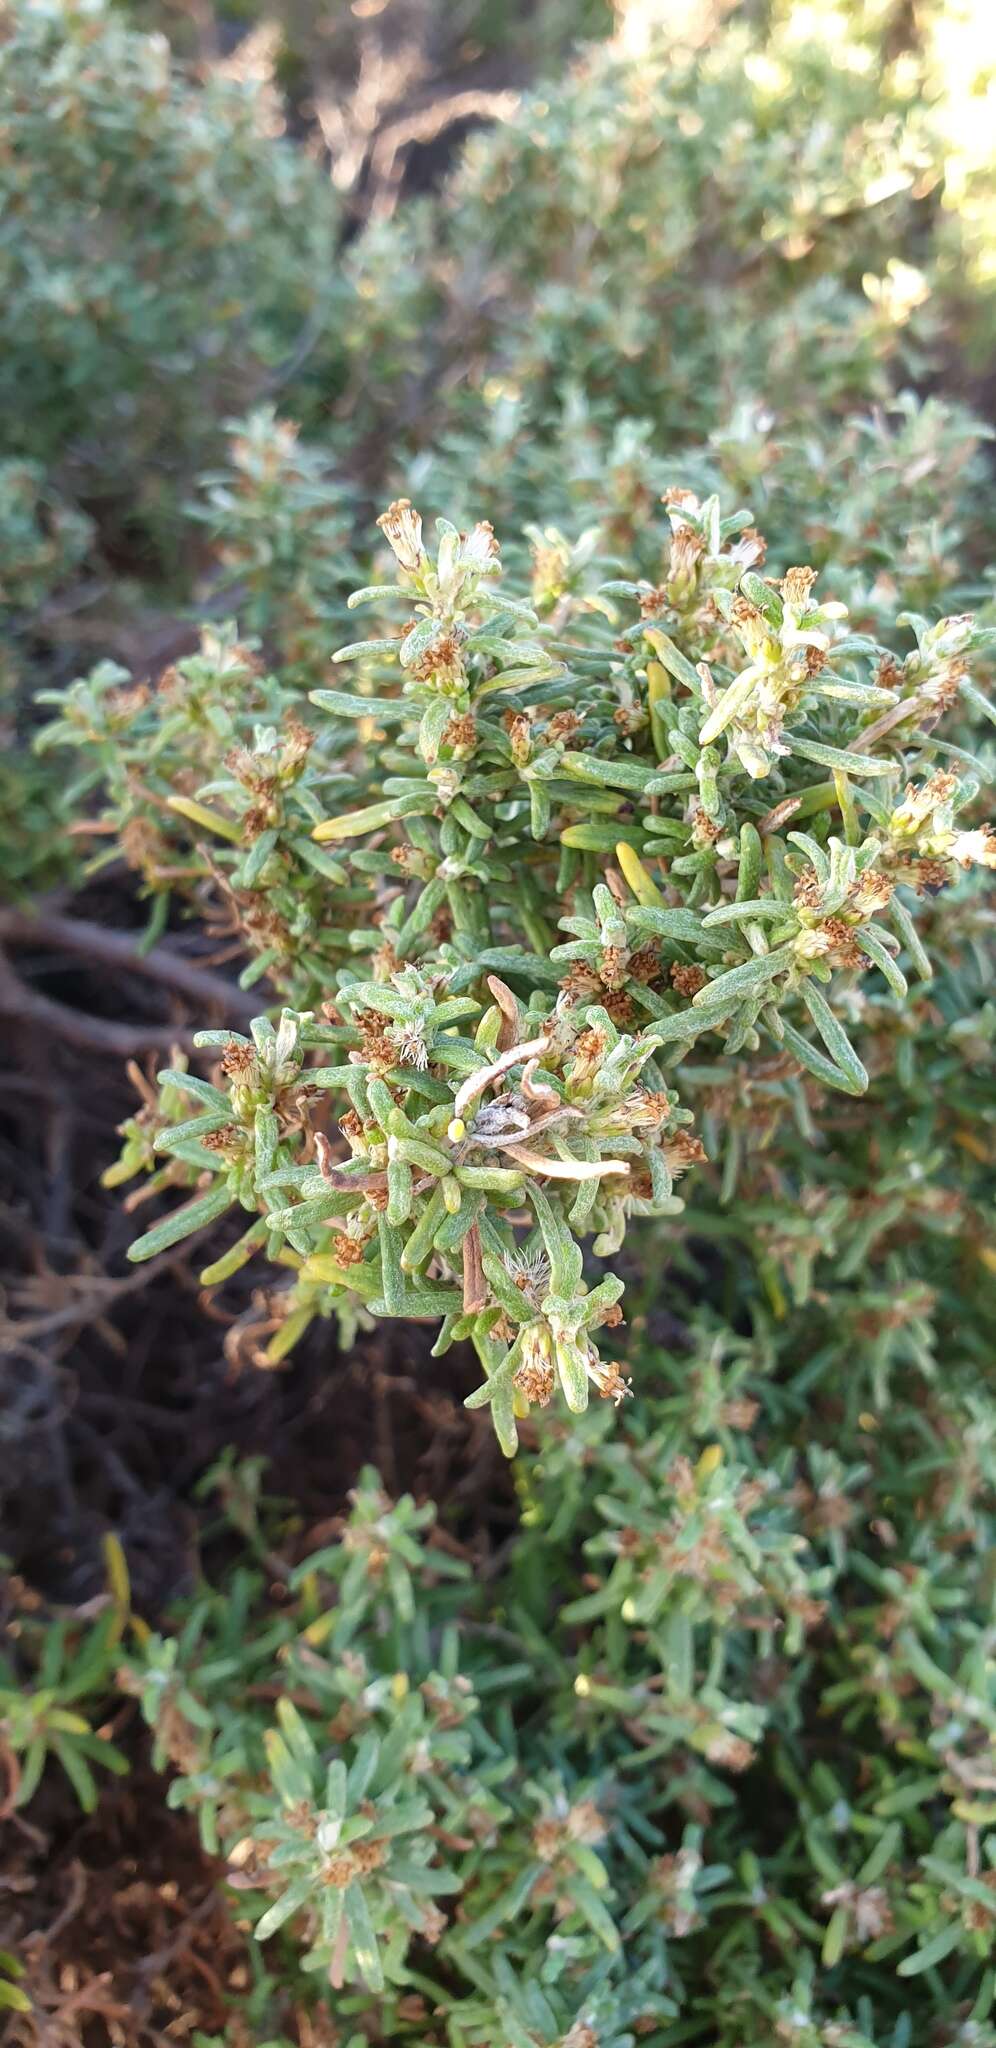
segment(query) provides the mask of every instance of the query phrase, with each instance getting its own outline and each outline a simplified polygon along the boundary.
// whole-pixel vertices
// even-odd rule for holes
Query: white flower
[[[401,1061],[423,1071],[429,1064],[429,1054],[421,1025],[413,1020],[398,1022],[387,1027],[387,1037],[398,1047]]]
[[[484,521],[476,524],[468,536],[463,540],[461,550],[463,565],[479,575],[491,575],[500,573],[500,563],[499,546],[490,522]]]
[[[902,802],[893,810],[889,822],[889,829],[893,837],[907,837],[917,834],[927,821],[946,806],[957,788],[957,778],[949,772],[939,770],[923,785],[907,784]]]
[[[422,543],[422,519],[407,499],[400,499],[392,503],[376,522],[384,534],[401,568],[411,574],[419,573],[426,565],[426,558]]]
[[[950,848],[950,857],[965,868],[975,864],[996,868],[996,834],[991,827],[987,826],[973,830],[964,831],[956,835]]]

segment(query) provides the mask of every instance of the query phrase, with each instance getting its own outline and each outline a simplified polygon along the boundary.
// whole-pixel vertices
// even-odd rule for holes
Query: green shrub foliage
[[[806,8],[774,2],[734,13],[710,37],[698,9],[631,49],[624,38],[586,50],[565,78],[541,84],[511,121],[476,135],[433,211],[434,241],[427,263],[443,314],[437,357],[453,356],[452,398],[441,416],[422,380],[412,484],[465,523],[483,515],[503,525],[555,516],[553,491],[577,487],[580,429],[612,446],[622,420],[646,423],[654,446],[668,453],[715,438],[754,470],[727,481],[752,504],[772,542],[797,542],[818,511],[822,465],[848,459],[829,423],[892,393],[991,335],[993,251],[981,223],[992,218],[989,154],[981,140],[993,65],[953,8]],[[802,452],[802,492],[788,503],[776,448],[787,439]],[[386,284],[382,242],[371,244],[370,287]],[[407,222],[394,223],[397,275]],[[948,56],[950,80],[938,74],[938,48]],[[770,471],[775,504],[762,500]],[[853,467],[867,489],[867,461]]]
[[[978,147],[985,60],[948,6],[820,14],[768,5],[753,17],[651,33],[646,49],[596,45],[492,132],[476,134],[447,185],[342,243],[338,201],[310,152],[273,133],[273,104],[207,72],[201,81],[99,0],[35,3],[15,13],[0,51],[0,129],[5,137],[0,396],[8,448],[35,465],[45,508],[57,507],[62,544],[48,550],[48,600],[38,610],[36,559],[21,563],[21,533],[4,559],[5,678],[29,664],[64,682],[113,583],[110,634],[213,546],[212,602],[227,582],[244,633],[261,632],[284,673],[317,682],[352,582],[346,509],[374,487],[443,507],[461,528],[488,517],[513,547],[527,523],[573,535],[600,521],[634,573],[654,573],[642,546],[648,508],[677,472],[698,495],[751,506],[780,562],[812,561],[858,624],[887,628],[897,606],[969,608],[991,525],[970,414],[945,399],[919,403],[906,387],[948,373],[970,393],[992,295],[986,152]],[[52,812],[26,782],[24,834],[40,868],[51,862]],[[217,469],[224,415],[254,407],[235,429],[227,471]],[[274,398],[305,430],[266,410]]]
[[[896,2048],[934,2027],[940,2040],[991,2043],[993,1901],[991,1763],[993,1721],[983,1503],[992,1486],[991,1426],[979,1408],[970,1337],[942,1383],[926,1354],[886,1404],[845,1325],[828,1334],[821,1309],[776,1321],[749,1285],[742,1297],[755,1331],[738,1339],[701,1313],[676,1355],[650,1345],[654,1391],[615,1422],[603,1407],[576,1421],[544,1416],[522,1476],[522,1526],[484,1586],[408,1498],[393,1506],[372,1472],[363,1474],[337,1541],[302,1560],[279,1607],[268,1603],[264,1578],[244,1569],[220,1593],[204,1586],[168,1638],[153,1638],[123,1676],[152,1723],[172,1802],[196,1812],[207,1847],[225,1851],[238,1905],[263,1953],[253,2013],[258,2038],[270,2038],[281,1998],[329,2001],[344,2040],[585,2048],[708,2042],[727,2048]],[[261,1549],[257,1472],[223,1474],[231,1509]],[[813,1441],[812,1414],[834,1420],[834,1449]]]
[[[113,1601],[97,1622],[86,1628],[76,1618],[33,1615],[19,1621],[10,1638],[15,1655],[0,1657],[0,1732],[8,1782],[5,1796],[9,1813],[28,1805],[50,1760],[60,1766],[84,1812],[91,1813],[98,1805],[100,1787],[92,1766],[120,1775],[128,1771],[127,1757],[79,1709],[93,1701],[93,1719],[112,1692],[118,1646],[126,1618]],[[112,1554],[120,1556],[120,1546],[111,1538]]]
[[[71,804],[102,807],[99,865],[124,857],[158,931],[177,906],[240,951],[261,1012],[248,1033],[210,1032],[145,1088],[108,1181],[150,1200],[138,1261],[210,1232],[203,1287],[266,1274],[228,1336],[230,1358],[279,1367],[300,1340],[410,1317],[478,1362],[467,1427],[514,1458],[518,1526],[493,1554],[465,1549],[455,1509],[390,1497],[370,1470],[318,1551],[265,1500],[261,1468],[225,1460],[213,1476],[251,1560],[128,1648],[120,1683],[140,1700],[169,1789],[225,1864],[254,1968],[228,2040],[382,2048],[996,2048],[991,1326],[992,918],[983,886],[996,854],[982,798],[991,763],[991,487],[982,430],[962,404],[923,391],[975,349],[988,275],[984,171],[937,86],[949,9],[741,9],[687,50],[680,34],[594,51],[472,146],[444,190],[358,236],[341,258],[346,364],[322,443],[251,392],[189,508],[214,545],[219,585],[199,650],[152,683],[110,661],[47,697],[42,757],[72,756]],[[27,462],[4,493],[15,561],[43,599],[60,554],[86,544]],[[1,59],[58,34],[139,48],[108,15],[31,9]],[[299,240],[252,260],[281,336],[285,275],[318,218],[305,202]],[[291,160],[245,131],[231,169],[240,204]],[[46,1712],[3,1722],[40,1771],[56,1721]],[[361,500],[375,472],[397,489],[373,546]],[[171,150],[203,103],[172,78]],[[213,384],[184,392],[219,418]]]
[[[190,84],[174,64],[164,37],[135,33],[104,0],[33,0],[14,11],[0,46],[0,400],[7,448],[54,468],[64,489],[101,510],[105,521],[137,547],[176,538],[178,493],[210,455],[222,417],[295,349],[305,323],[323,320],[334,284],[335,210],[331,192],[305,153],[263,133],[251,96],[224,81]]]
[[[536,535],[532,592],[509,594],[490,526],[463,535],[442,520],[432,555],[412,505],[398,500],[381,519],[399,579],[353,596],[384,614],[383,634],[338,651],[358,686],[310,693],[318,717],[307,726],[231,640],[208,646],[150,699],[103,672],[69,692],[52,739],[84,737],[107,765],[121,845],[160,892],[178,866],[188,890],[209,881],[256,954],[244,981],[269,973],[290,1005],[247,1038],[207,1033],[222,1062],[213,1080],[172,1072],[163,1083],[188,1113],[127,1146],[129,1167],[163,1155],[160,1182],[185,1185],[192,1199],[142,1236],[132,1256],[148,1257],[233,1208],[258,1216],[222,1268],[260,1251],[299,1267],[267,1355],[278,1360],[317,1314],[442,1317],[438,1348],[469,1337],[486,1376],[470,1404],[488,1403],[503,1448],[515,1451],[517,1419],[556,1394],[574,1411],[629,1390],[617,1364],[603,1360],[598,1332],[620,1320],[618,1276],[584,1280],[583,1242],[604,1260],[618,1254],[633,1218],[681,1214],[675,1182],[709,1152],[722,1155],[724,1199],[735,1195],[743,1145],[714,1107],[722,1086],[765,1095],[772,1155],[835,1129],[839,1096],[859,1104],[922,988],[936,977],[921,904],[996,858],[996,839],[970,815],[980,778],[973,755],[941,734],[987,711],[972,669],[989,636],[966,615],[897,620],[906,655],[848,628],[841,602],[820,603],[810,567],[763,577],[764,542],[748,518],[679,488],[667,492],[655,583],[600,577],[590,548]],[[708,1116],[709,1146],[689,1127]]]

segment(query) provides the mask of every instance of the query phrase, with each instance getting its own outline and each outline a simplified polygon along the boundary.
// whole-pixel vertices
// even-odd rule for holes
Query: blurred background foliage
[[[101,614],[187,592],[192,565],[203,566],[203,529],[189,515],[198,475],[218,460],[227,419],[265,402],[298,424],[315,461],[371,500],[405,478],[438,503],[468,489],[468,448],[487,449],[481,511],[522,524],[574,484],[583,446],[596,474],[623,430],[631,448],[642,426],[660,459],[714,442],[731,483],[779,498],[782,443],[799,444],[806,478],[835,447],[838,420],[909,387],[984,406],[996,260],[991,216],[992,34],[986,15],[959,0],[819,7],[634,5],[621,9],[614,35],[574,53],[573,44],[610,28],[606,9],[388,6],[214,14],[210,9],[68,3],[9,7],[0,70],[3,193],[0,406],[7,454],[25,462],[3,490],[4,600],[9,619],[69,663]]]

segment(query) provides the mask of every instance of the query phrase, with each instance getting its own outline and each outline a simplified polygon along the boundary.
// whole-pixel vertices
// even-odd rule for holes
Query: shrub
[[[5,888],[17,893],[38,886],[59,870],[60,799],[44,764],[32,761],[26,747],[31,721],[29,689],[38,641],[56,632],[64,591],[88,556],[93,540],[92,523],[53,488],[40,464],[12,459],[0,464],[0,797],[4,820],[3,879]]]
[[[331,191],[305,153],[275,139],[263,140],[250,96],[218,81],[195,87],[172,64],[165,39],[133,32],[103,0],[34,1],[16,11],[0,48],[3,228],[0,234],[0,398],[10,450],[42,464],[143,563],[150,546],[175,546],[179,492],[217,443],[219,419],[249,397],[294,348],[306,323],[327,322],[335,285],[336,211]]]
[[[278,417],[271,406],[229,423],[228,466],[200,478],[201,495],[190,511],[211,532],[219,597],[230,592],[245,631],[262,637],[290,683],[304,684],[325,675],[330,634],[341,623],[354,567],[350,553],[350,508],[342,484],[330,474],[327,455],[301,438],[294,424]]]
[[[356,487],[416,490],[467,526],[483,516],[516,535],[528,522],[575,530],[585,500],[637,568],[644,508],[679,468],[695,489],[752,504],[775,552],[797,548],[822,571],[838,554],[853,573],[825,587],[852,605],[862,575],[885,628],[897,580],[918,609],[939,601],[966,524],[975,530],[960,560],[967,580],[984,556],[970,418],[936,398],[923,408],[896,390],[969,344],[987,261],[976,249],[969,287],[955,286],[957,221],[947,200],[984,191],[985,170],[937,81],[951,26],[946,8],[925,16],[914,42],[891,7],[848,26],[769,9],[757,24],[727,23],[697,47],[659,34],[644,52],[595,45],[547,95],[533,94],[503,127],[474,138],[447,189],[367,228],[340,252],[335,201],[308,154],[263,130],[253,99],[225,82],[191,83],[162,43],[93,4],[24,10],[0,55],[0,106],[6,94],[10,198],[0,249],[11,444],[48,466],[45,493],[85,501],[113,568],[125,560],[139,581],[116,596],[133,609],[149,576],[191,554],[198,525],[207,527],[245,632],[262,632],[285,674],[313,681],[351,575],[340,517]],[[213,470],[224,413],[256,400],[271,381],[319,442],[297,439],[263,407],[240,423],[226,471]],[[57,630],[58,680],[71,659],[73,605]],[[36,623],[31,652],[52,663],[45,618]],[[207,468],[206,490],[191,508],[190,479]],[[38,173],[39,122],[51,131]]]
[[[9,461],[0,465],[0,533],[2,537],[3,578],[0,593],[4,623],[13,635],[25,630],[32,615],[42,608],[53,593],[84,560],[91,543],[90,522],[72,506],[61,501],[48,485],[41,466],[30,461]]]
[[[202,1585],[168,1637],[149,1640],[122,1680],[141,1699],[171,1781],[168,1800],[197,1814],[207,1846],[224,1848],[240,1912],[263,1949],[252,2016],[261,2037],[279,2022],[280,1999],[327,2002],[345,2040],[586,2048],[707,2042],[722,2048],[869,2048],[911,2040],[926,2026],[947,2042],[990,2042],[993,1877],[987,1773],[993,1706],[982,1668],[988,1624],[983,1500],[992,1487],[991,1427],[958,1360],[946,1387],[909,1386],[869,1417],[859,1404],[874,1397],[842,1332],[823,1387],[797,1370],[806,1319],[792,1313],[780,1329],[750,1289],[755,1335],[735,1339],[700,1313],[675,1354],[651,1347],[654,1389],[608,1427],[604,1408],[576,1422],[543,1417],[524,1482],[522,1525],[484,1583],[434,1537],[432,1509],[391,1501],[368,1470],[332,1544],[303,1557],[277,1605],[257,1572],[240,1569],[222,1591]],[[948,1492],[949,1431],[967,1427],[965,1485]],[[224,1480],[245,1528],[245,1489],[231,1467]],[[922,1510],[933,1472],[942,1484],[928,1533]],[[814,1406],[823,1431],[835,1415],[835,1449],[812,1440]],[[940,1528],[954,1549],[940,1560],[930,1550]]]
[[[212,880],[255,956],[242,981],[268,973],[291,1007],[246,1037],[205,1034],[222,1059],[214,1080],[170,1073],[164,1085],[188,1095],[191,1113],[151,1137],[167,1177],[194,1198],[144,1234],[132,1256],[148,1257],[235,1208],[259,1216],[208,1274],[216,1281],[261,1249],[298,1269],[266,1351],[278,1361],[315,1316],[336,1311],[444,1318],[437,1349],[470,1337],[486,1376],[471,1405],[488,1402],[503,1448],[514,1451],[519,1417],[558,1391],[573,1411],[628,1390],[617,1362],[601,1358],[598,1332],[620,1321],[618,1276],[583,1282],[583,1239],[603,1258],[619,1253],[632,1218],[681,1214],[675,1182],[704,1155],[692,1118],[705,1113],[731,1198],[743,1143],[718,1106],[731,1085],[745,1103],[760,1092],[772,1158],[839,1120],[834,1092],[858,1103],[904,1027],[910,984],[957,970],[961,911],[930,924],[941,956],[935,969],[914,916],[917,900],[996,860],[996,840],[964,814],[979,789],[973,756],[935,731],[946,714],[985,711],[970,666],[991,635],[966,616],[899,618],[907,655],[845,628],[841,603],[819,604],[809,567],[763,579],[764,542],[748,518],[672,489],[655,581],[600,580],[590,549],[535,535],[533,605],[501,589],[498,546],[487,524],[463,536],[442,520],[434,558],[406,500],[382,517],[410,620],[338,653],[360,667],[355,691],[312,691],[320,728],[307,727],[230,641],[181,666],[162,703],[119,692],[114,674],[73,688],[53,738],[94,739],[102,719],[122,846],[155,887],[169,886],[172,859],[161,820],[197,828],[179,864],[187,890]],[[378,584],[353,599],[383,607],[392,589]],[[258,701],[284,723],[255,724]],[[146,757],[136,805],[133,762]]]
[[[526,404],[500,401],[481,420],[449,435],[431,460],[413,462],[412,475],[443,488],[461,526],[471,523],[478,498],[489,518],[512,526],[508,556],[516,572],[529,574],[529,556],[516,523],[576,534],[589,521],[603,547],[653,581],[660,546],[652,510],[677,470],[701,499],[716,494],[730,503],[749,503],[765,533],[772,560],[782,566],[801,550],[818,570],[827,595],[847,603],[854,626],[890,639],[899,595],[919,610],[977,606],[988,594],[983,572],[992,541],[992,502],[984,428],[964,407],[905,391],[883,405],[866,406],[831,423],[816,415],[792,426],[763,405],[746,402],[718,421],[704,444],[667,454],[648,420],[622,419],[608,428],[576,388],[554,420],[551,440],[538,442]]]
[[[384,546],[356,567],[339,464],[265,409],[249,413],[199,499],[241,627],[215,623],[154,688],[109,662],[59,693],[44,744],[79,761],[73,802],[103,794],[108,860],[124,854],[160,928],[174,900],[242,952],[262,1010],[248,1035],[215,1031],[146,1086],[107,1183],[177,1197],[132,1249],[139,1261],[211,1230],[208,1294],[265,1264],[266,1280],[229,1331],[228,1356],[274,1367],[331,1318],[345,1337],[387,1315],[438,1325],[434,1353],[466,1343],[480,1372],[467,1423],[515,1453],[516,1528],[466,1549],[457,1505],[391,1498],[367,1469],[341,1522],[305,1539],[231,1457],[212,1475],[252,1562],[208,1583],[122,1660],[170,1788],[225,1866],[253,1965],[228,2038],[454,2048],[914,2048],[996,2048],[991,1541],[995,1434],[990,1389],[991,916],[978,884],[996,849],[980,811],[991,621],[983,570],[992,505],[978,427],[960,406],[912,393],[943,340],[958,229],[942,209],[953,148],[928,101],[936,46],[908,47],[906,12],[836,16],[835,42],[776,7],[674,60],[599,52],[503,131],[477,141],[453,185],[403,226],[421,260],[406,276],[396,224],[357,239],[345,262],[372,371],[346,387],[351,429],[381,422],[368,473],[407,463],[408,487],[452,505],[431,546],[407,497],[380,518]],[[371,636],[339,649],[337,688],[320,669],[353,606],[372,609]],[[405,372],[393,442],[376,380],[382,365]],[[438,362],[420,331],[446,314]],[[504,563],[485,515],[510,524]],[[973,290],[986,270],[975,218]]]
[[[425,265],[436,287],[435,358],[421,374],[397,474],[399,487],[450,508],[462,524],[482,516],[513,525],[550,518],[618,443],[620,420],[643,424],[651,446],[675,454],[710,440],[770,467],[777,447],[799,451],[805,488],[789,507],[766,504],[763,470],[741,483],[727,470],[727,488],[744,491],[774,544],[799,541],[803,522],[815,515],[822,467],[846,464],[849,432],[838,438],[834,423],[944,370],[971,390],[965,362],[988,331],[989,276],[977,243],[988,178],[981,148],[986,62],[951,7],[838,9],[769,5],[704,32],[698,13],[686,34],[669,23],[632,50],[624,37],[586,50],[566,76],[531,93],[511,120],[474,136],[433,210]],[[379,303],[401,268],[408,216],[371,245],[371,286]],[[352,260],[361,283],[367,246],[362,238]],[[867,466],[857,461],[851,480],[867,489]]]
[[[541,420],[564,376],[577,378],[613,411],[653,415],[656,425],[699,436],[743,389],[782,392],[793,407],[803,393],[826,404],[869,389],[879,356],[895,345],[894,309],[863,300],[860,281],[910,240],[910,213],[918,180],[928,191],[939,173],[911,64],[873,67],[860,31],[840,47],[806,35],[792,12],[770,8],[759,25],[733,24],[705,48],[688,50],[662,34],[635,58],[611,43],[588,51],[558,91],[538,90],[514,122],[472,138],[442,214],[456,261],[474,262],[486,248],[500,282],[484,332],[494,351],[489,370],[525,387]],[[528,293],[531,317],[521,328],[507,313]]]

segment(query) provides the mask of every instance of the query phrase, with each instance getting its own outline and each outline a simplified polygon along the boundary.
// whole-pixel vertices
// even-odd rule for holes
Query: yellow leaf
[[[192,799],[180,796],[172,796],[167,799],[167,806],[176,813],[235,844],[241,844],[242,835],[240,827],[220,814]]]
[[[118,1641],[123,1634],[129,1618],[131,1600],[130,1577],[125,1553],[118,1537],[109,1531],[102,1537],[102,1549],[108,1586],[115,1612],[115,1616],[111,1640]]]
[[[664,899],[650,874],[632,847],[623,841],[616,845],[616,857],[626,882],[639,903],[645,907],[663,907]]]

